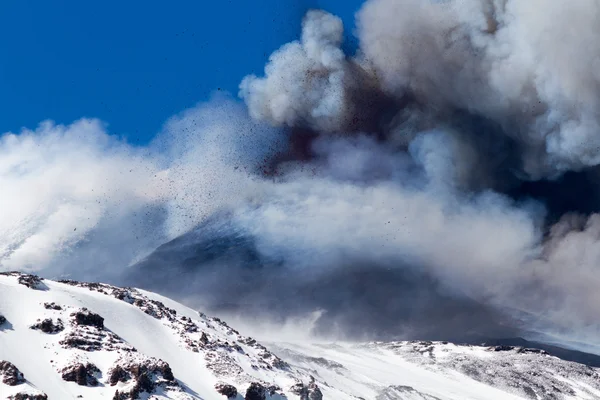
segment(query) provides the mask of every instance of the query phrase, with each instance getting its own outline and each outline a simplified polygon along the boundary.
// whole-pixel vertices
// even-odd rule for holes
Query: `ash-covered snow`
[[[0,330],[0,398],[27,399],[149,399],[217,399],[380,400],[559,399],[600,399],[600,371],[596,368],[556,358],[541,350],[509,346],[471,346],[440,342],[311,343],[305,342],[260,344],[256,339],[245,336],[220,319],[207,316],[156,294],[132,288],[120,288],[104,284],[69,281],[56,282],[18,273],[0,274],[0,314],[5,318]]]

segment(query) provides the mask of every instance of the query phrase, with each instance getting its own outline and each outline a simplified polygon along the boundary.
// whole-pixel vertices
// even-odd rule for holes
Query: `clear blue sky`
[[[157,132],[166,118],[208,97],[217,87],[237,94],[238,81],[247,73],[261,73],[269,54],[282,44],[298,37],[301,18],[308,8],[323,8],[341,16],[346,24],[348,37],[352,36],[354,14],[363,0],[251,0],[127,1],[106,0],[102,1],[60,0],[51,1],[7,0],[0,4],[0,132],[17,131],[23,126],[33,127],[46,118],[62,123],[67,123],[84,116],[100,118],[108,123],[110,132],[126,136],[133,142],[146,142]]]

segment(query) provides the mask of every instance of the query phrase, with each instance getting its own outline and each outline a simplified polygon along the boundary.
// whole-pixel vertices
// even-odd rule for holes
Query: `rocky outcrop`
[[[100,373],[100,370],[93,364],[89,362],[85,364],[81,363],[75,363],[66,367],[61,370],[62,379],[68,382],[74,382],[81,386],[97,386],[99,383],[96,375]]]
[[[50,334],[55,334],[60,332],[64,330],[64,326],[62,321],[60,318],[56,320],[56,323],[52,318],[48,318],[41,321],[39,321],[34,324],[30,326],[30,329],[39,330],[45,333]]]
[[[71,316],[76,324],[78,325],[91,326],[95,327],[99,329],[104,329],[104,318],[97,314],[90,311],[83,307],[82,309],[71,314]]]
[[[21,393],[17,393],[17,394],[8,397],[9,400],[48,400],[48,396],[47,395],[42,393],[40,394]]]
[[[235,386],[228,384],[220,382],[215,385],[215,387],[216,391],[220,394],[227,397],[227,399],[234,399],[238,396],[238,392]]]
[[[252,382],[254,383],[251,383],[247,390],[245,395],[244,400],[264,400],[266,399],[267,389],[261,384],[257,382]]]
[[[440,398],[423,393],[418,391],[410,386],[405,386],[397,385],[395,386],[390,386],[381,391],[376,398],[376,400],[393,400],[409,398],[411,399],[428,400],[441,400]]]
[[[42,290],[46,288],[44,284],[42,283],[43,279],[38,276],[34,275],[26,274],[21,274],[18,279],[18,283],[23,285],[31,289],[40,290]]]
[[[27,287],[31,289],[40,290],[46,290],[47,288],[43,281],[44,279],[40,277],[35,275],[27,274],[15,271],[9,272],[0,272],[0,275],[17,277],[17,281],[18,283]]]
[[[143,358],[118,360],[108,373],[108,382],[112,387],[119,383],[131,384],[127,387],[116,391],[113,397],[114,400],[136,399],[140,398],[140,394],[145,392],[149,394],[154,393],[157,387],[161,387],[164,389],[179,389],[179,385],[176,380],[168,363],[162,360],[153,358]]]
[[[53,310],[58,311],[62,310],[62,307],[54,302],[45,302],[44,304],[44,308],[49,310]]]
[[[322,392],[312,376],[308,386],[301,382],[298,382],[290,388],[290,391],[300,397],[300,400],[322,400],[323,398]]]
[[[6,361],[0,361],[0,376],[2,383],[3,383],[9,386],[15,386],[26,382],[24,376],[15,365],[10,362]]]
[[[7,320],[4,316],[0,314],[0,329],[2,329],[4,324],[8,321]]]
[[[136,349],[124,342],[119,336],[108,330],[104,326],[104,318],[97,314],[89,311],[85,307],[74,312],[70,313],[69,328],[65,332],[63,337],[59,342],[64,348],[77,349],[90,352],[103,350],[110,351],[121,350],[134,353]]]

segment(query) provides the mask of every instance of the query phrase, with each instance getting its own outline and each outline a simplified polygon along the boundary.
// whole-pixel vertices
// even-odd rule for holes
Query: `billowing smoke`
[[[599,63],[600,6],[592,0],[544,2],[540,0],[368,0],[357,15],[359,47],[355,55],[343,54],[343,22],[333,15],[315,10],[307,12],[300,40],[283,46],[272,55],[262,77],[248,76],[241,82],[239,94],[248,108],[222,97],[172,118],[150,147],[136,148],[109,135],[98,121],[83,120],[66,127],[43,123],[37,130],[5,135],[0,143],[1,268],[32,269],[86,279],[103,279],[155,289],[216,312],[286,321],[309,318],[315,331],[347,337],[463,339],[539,332],[595,344],[599,331],[600,200]]]
[[[4,211],[0,220],[0,261],[2,268],[37,271],[46,269],[79,276],[109,276],[150,252],[160,244],[188,231],[216,210],[234,203],[253,187],[254,175],[269,156],[286,147],[278,131],[251,121],[241,105],[221,96],[170,119],[152,144],[143,148],[131,146],[117,137],[109,135],[102,123],[96,120],[81,120],[67,126],[44,122],[35,130],[24,130],[18,134],[5,134],[0,141],[0,184],[3,188],[0,205]]]
[[[291,213],[270,204],[269,215],[279,216],[267,241],[271,244],[287,239],[286,249],[307,246],[300,254],[314,263],[335,252],[354,259],[365,258],[395,265],[419,265],[446,285],[501,307],[517,309],[562,326],[597,329],[596,290],[598,286],[596,253],[598,216],[575,215],[599,209],[597,203],[568,198],[563,192],[578,193],[595,185],[600,154],[598,48],[594,38],[600,31],[600,8],[595,2],[487,1],[368,0],[357,16],[360,45],[356,57],[341,56],[341,24],[338,19],[320,11],[310,11],[304,19],[302,41],[285,46],[272,55],[263,78],[246,77],[240,91],[253,117],[278,125],[311,129],[321,136],[313,146],[319,176],[286,186],[298,185],[304,194],[311,186],[316,192],[287,202],[296,205]],[[358,108],[375,120],[362,125],[372,129],[357,137],[348,121]],[[590,178],[578,189],[572,187],[578,173]],[[356,99],[375,97],[386,101],[360,105]],[[595,200],[594,189],[583,196]],[[284,198],[294,193],[286,188]]]

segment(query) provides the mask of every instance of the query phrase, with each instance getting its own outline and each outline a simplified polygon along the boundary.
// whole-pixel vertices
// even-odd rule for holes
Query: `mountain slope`
[[[71,281],[56,282],[16,273],[7,273],[0,276],[0,398],[31,399],[227,399],[291,399],[314,400],[325,399],[408,400],[525,399],[600,399],[600,374],[598,369],[549,356],[543,351],[506,346],[460,346],[443,342],[343,343],[270,343],[266,347],[239,333],[217,318],[211,318],[161,296],[141,290]]]
[[[237,218],[226,213],[217,213],[192,230],[159,247],[144,259],[126,269],[116,283],[129,285],[163,293],[177,300],[189,302],[215,313],[236,313],[254,318],[278,320],[302,316],[317,309],[326,311],[327,317],[315,321],[314,331],[326,335],[341,329],[347,337],[353,339],[366,337],[387,340],[400,336],[412,339],[467,341],[481,338],[523,336],[522,328],[513,319],[493,307],[450,289],[441,281],[426,273],[426,269],[394,262],[394,268],[374,260],[340,257],[311,260],[310,266],[297,265],[285,255],[265,251],[256,234],[242,227]]]

